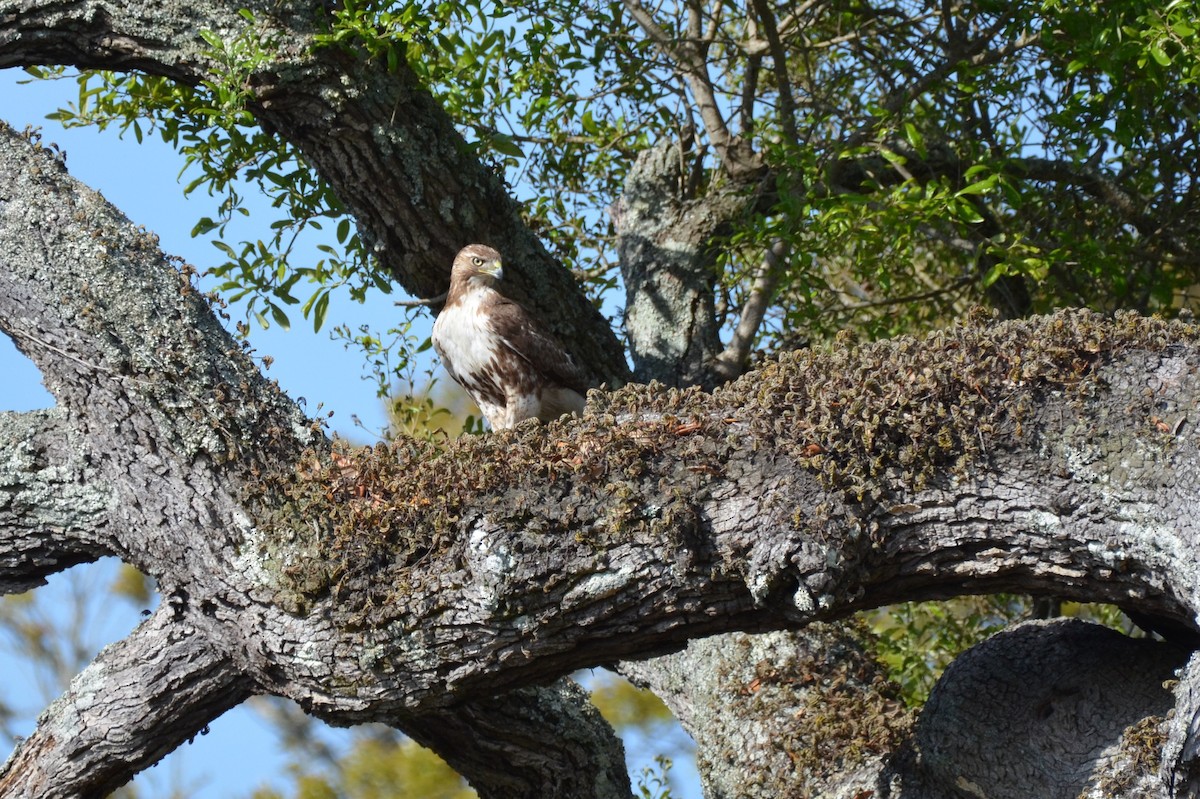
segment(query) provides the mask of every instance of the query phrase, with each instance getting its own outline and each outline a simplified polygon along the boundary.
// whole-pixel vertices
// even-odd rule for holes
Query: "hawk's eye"
[[[477,267],[483,266],[484,262],[483,258],[477,257],[472,257],[471,260],[473,264]]]

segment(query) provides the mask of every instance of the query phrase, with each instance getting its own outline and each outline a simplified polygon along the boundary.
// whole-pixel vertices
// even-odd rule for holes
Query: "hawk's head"
[[[469,281],[489,286],[493,286],[495,281],[501,279],[503,274],[501,256],[495,249],[484,245],[473,244],[461,249],[453,261],[451,279],[452,283],[461,285]]]

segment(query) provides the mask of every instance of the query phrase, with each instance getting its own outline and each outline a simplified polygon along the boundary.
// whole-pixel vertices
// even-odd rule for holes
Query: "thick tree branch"
[[[495,698],[467,704],[396,724],[416,740],[444,754],[447,761],[477,789],[483,799],[542,799],[546,797],[591,797],[595,799],[629,799],[632,795],[621,741],[588,700],[587,694],[576,684],[564,679],[549,687],[524,688]]]
[[[41,416],[59,421],[59,437],[78,442],[82,452],[53,463],[62,475],[73,461],[99,464],[85,475],[90,486],[116,486],[101,509],[109,528],[121,531],[113,550],[157,578],[179,614],[200,610],[193,623],[230,648],[243,674],[258,673],[267,691],[278,681],[279,636],[306,646],[330,637],[329,630],[297,625],[274,600],[264,568],[289,562],[292,552],[273,557],[265,551],[279,545],[248,536],[246,515],[232,500],[249,475],[292,460],[304,442],[322,443],[217,325],[209,308],[144,236],[97,196],[70,180],[49,154],[7,129],[0,132],[0,239],[7,243],[0,279],[0,323],[46,372],[46,381],[61,402],[61,409]],[[514,740],[490,742],[488,737],[516,725],[503,715],[521,704],[513,699],[440,714],[443,724],[469,711],[478,752],[491,751],[490,770],[459,756],[465,772],[487,793],[501,754],[525,766],[530,795],[542,795],[535,786],[591,782],[611,786],[610,796],[628,795],[618,743],[606,725],[580,708],[571,716],[562,696],[557,716],[534,718],[551,707],[525,708],[526,725],[555,730],[573,760],[569,770],[544,754],[540,760]],[[11,571],[24,583],[77,561],[30,553],[14,517],[14,529],[5,528],[4,545],[13,548]],[[9,455],[22,469],[24,448],[39,443],[16,423],[34,418],[13,416],[7,432],[17,439]],[[146,729],[130,728],[127,745],[161,756],[179,740],[145,741]],[[583,742],[566,743],[587,730],[589,744],[605,743],[610,755],[582,762]],[[79,269],[79,254],[97,250],[104,263],[103,274]],[[180,718],[181,737],[195,734],[208,719]],[[68,793],[72,784],[110,777],[74,773],[61,781]],[[67,548],[78,543],[53,538],[42,547]],[[38,784],[37,763],[20,780]],[[111,779],[126,779],[131,771],[117,769]],[[21,757],[40,761],[41,749]],[[137,754],[134,770],[147,764]],[[36,333],[25,320],[37,319]]]
[[[256,20],[250,24],[237,13],[246,3],[200,2],[175,12],[149,16],[141,4],[122,2],[66,4],[52,0],[38,0],[9,9],[0,3],[0,66],[62,64],[109,69],[135,68],[193,85],[222,78],[222,68],[204,55],[207,46],[197,33],[207,29],[229,39],[247,33],[276,41],[276,59],[253,76],[251,109],[266,129],[280,131],[298,147],[356,217],[375,254],[407,290],[423,298],[445,291],[454,253],[473,240],[494,245],[513,266],[510,285],[517,299],[536,309],[600,380],[627,376],[623,353],[607,322],[521,221],[519,207],[508,195],[501,180],[480,163],[447,116],[403,62],[390,72],[387,60],[316,43],[314,37],[331,23],[327,6],[315,2],[302,6],[250,5]]]
[[[210,308],[181,273],[157,249],[155,240],[119,214],[98,195],[71,180],[54,157],[6,127],[0,126],[0,283],[0,326],[41,369],[44,382],[62,409],[55,417],[72,449],[60,468],[87,468],[88,491],[104,493],[108,529],[127,533],[106,548],[161,581],[183,578],[181,552],[191,558],[192,574],[211,573],[222,546],[238,537],[237,509],[214,473],[224,470],[243,474],[256,468],[255,459],[296,453],[314,437],[296,406],[265,379],[218,323]]]
[[[674,143],[665,140],[642,153],[630,173],[614,219],[627,299],[625,326],[630,338],[635,377],[640,381],[656,380],[671,385],[715,385],[712,367],[721,350],[715,319],[713,277],[716,272],[717,251],[710,242],[750,209],[755,197],[734,187],[712,192],[700,199],[688,200],[681,191],[684,179]]]
[[[888,757],[907,739],[911,718],[864,641],[870,636],[856,626],[814,625],[799,633],[780,632],[754,636],[736,634],[692,641],[683,651],[644,663],[624,662],[619,670],[637,683],[650,688],[665,701],[697,743],[697,763],[706,796],[772,799],[782,796],[857,797],[875,789]]]
[[[1133,639],[1108,628],[1072,619],[1029,622],[1001,633],[968,651],[948,668],[923,709],[910,749],[895,762],[898,782],[904,787],[893,795],[897,799],[938,799],[961,796],[965,786],[986,787],[987,796],[997,799],[1056,799],[1184,796],[1167,790],[1165,774],[1157,767],[1168,715],[1182,687],[1175,687],[1173,677],[1188,658],[1185,650],[1148,639]]]
[[[103,479],[121,479],[122,553],[160,577],[185,621],[221,647],[259,685],[340,724],[432,713],[554,678],[579,667],[660,653],[712,633],[796,627],[878,604],[971,591],[1008,590],[1117,602],[1193,625],[1200,603],[1196,565],[1198,440],[1187,413],[1200,402],[1197,333],[1186,326],[1126,318],[1114,322],[1078,313],[1002,325],[987,321],[931,337],[786,358],[712,395],[639,387],[593,397],[589,414],[567,425],[533,426],[456,443],[441,455],[412,443],[329,459],[319,451],[299,459],[294,411],[259,380],[172,268],[103,202],[69,182],[49,155],[10,134],[0,138],[0,226],[5,244],[0,296],[9,324],[34,310],[46,318],[39,338],[76,357],[55,359],[27,344],[73,423],[87,436]],[[76,233],[82,219],[98,237]]]
[[[104,796],[129,781],[139,771],[151,765],[229,709],[249,697],[253,685],[238,672],[229,657],[213,648],[201,633],[170,605],[166,603],[124,640],[103,650],[91,665],[73,680],[69,689],[44,712],[33,735],[21,743],[0,771],[0,794],[9,799],[57,799],[61,797]]]
[[[0,539],[0,594],[20,592],[43,584],[46,576],[78,563],[89,562],[113,553],[118,549],[108,525],[111,505],[115,502],[115,492],[98,478],[97,470],[86,464],[79,441],[60,410],[0,414],[0,529],[6,532]]]
[[[1195,331],[1180,325],[1068,315],[949,332],[922,343],[904,340],[821,357],[801,353],[710,395],[634,387],[594,401],[587,415],[570,426],[531,427],[457,444],[436,459],[418,449],[356,454],[339,466],[306,465],[301,483],[287,489],[303,507],[307,496],[331,498],[326,555],[294,576],[318,607],[328,607],[356,650],[376,652],[369,675],[341,662],[315,683],[297,673],[293,686],[313,703],[351,720],[372,706],[416,711],[558,676],[578,667],[638,657],[718,632],[788,628],[902,600],[948,597],[966,591],[1040,593],[1127,605],[1192,626],[1200,606],[1200,577],[1193,557],[1200,531],[1192,512],[1200,453],[1187,413],[1200,399]],[[326,687],[355,680],[359,686],[350,703]]]

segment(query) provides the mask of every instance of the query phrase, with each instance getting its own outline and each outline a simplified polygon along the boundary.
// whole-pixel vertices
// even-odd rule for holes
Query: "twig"
[[[401,300],[394,301],[394,305],[407,308],[422,307],[430,307],[440,305],[444,303],[448,296],[448,292],[444,292],[434,297],[421,299]]]

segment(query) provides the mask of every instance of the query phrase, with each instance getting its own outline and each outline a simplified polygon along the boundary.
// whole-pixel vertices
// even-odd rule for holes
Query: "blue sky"
[[[137,224],[158,235],[163,252],[189,260],[201,272],[219,261],[219,253],[206,241],[190,237],[191,228],[201,216],[212,215],[217,202],[200,193],[185,199],[178,176],[182,163],[179,155],[153,135],[138,144],[132,136],[120,140],[115,130],[65,129],[44,117],[77,97],[74,80],[22,82],[28,77],[20,70],[0,70],[0,117],[16,128],[41,127],[44,142],[56,144],[65,151],[70,174],[98,191]],[[386,416],[374,382],[365,379],[362,358],[323,332],[315,335],[307,322],[294,317],[291,330],[262,330],[252,321],[250,342],[259,356],[270,355],[275,359],[269,372],[293,398],[304,397],[308,412],[333,410],[330,427],[340,435],[363,442],[386,426]],[[276,747],[276,735],[259,714],[245,706],[236,708],[211,725],[210,732],[183,746],[136,782],[144,796],[166,796],[173,786],[182,785],[191,799],[246,796],[258,785],[286,786],[286,760]],[[41,387],[39,372],[4,336],[0,335],[0,410],[23,411],[53,405],[53,398]],[[35,676],[0,643],[0,699],[28,715],[26,733],[47,700]],[[344,296],[333,298],[326,327],[337,323],[368,324],[381,332],[401,319],[394,296],[375,295],[361,305]],[[106,562],[56,576],[37,596],[51,607],[59,606],[75,590],[95,590],[114,575],[116,562]],[[86,637],[95,650],[123,635],[140,621],[139,609],[125,602],[107,602],[89,623]],[[652,761],[655,752],[679,750],[681,733],[675,732],[668,741],[626,741],[635,774]],[[676,797],[699,796],[696,778],[689,764],[678,761],[673,772]],[[331,741],[346,741],[346,732],[329,730]],[[231,308],[233,322],[243,318],[240,308]],[[13,742],[0,740],[0,753]],[[431,320],[423,316],[424,333]]]
[[[21,70],[0,70],[0,117],[18,129],[28,126],[41,127],[45,143],[54,142],[66,152],[68,169],[75,178],[96,189],[137,224],[158,235],[164,252],[182,257],[202,271],[219,263],[220,253],[205,240],[191,238],[191,228],[201,216],[214,215],[216,201],[199,192],[185,199],[178,176],[183,161],[174,151],[155,136],[147,135],[140,145],[131,135],[121,140],[115,130],[65,129],[44,117],[77,96],[74,80],[41,81],[19,86],[27,77]],[[350,417],[357,414],[368,431],[382,431],[387,420],[373,382],[363,380],[363,362],[324,332],[317,334],[296,313],[289,332],[276,327],[263,331],[252,321],[250,341],[259,355],[270,355],[275,359],[269,373],[294,397],[305,397],[309,414],[321,403],[335,414],[329,423],[336,432],[361,441],[368,435],[356,429]],[[41,387],[36,368],[18,353],[7,338],[0,335],[0,410],[24,410],[52,405],[52,400]],[[401,320],[401,312],[392,305],[396,297],[376,295],[360,306],[344,295],[333,299],[326,327],[336,322],[367,323],[382,330]],[[235,321],[244,315],[236,305],[231,311]]]

